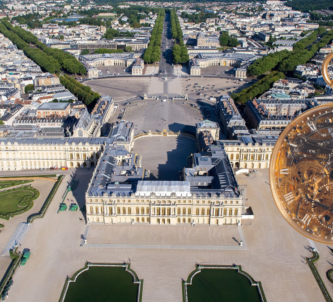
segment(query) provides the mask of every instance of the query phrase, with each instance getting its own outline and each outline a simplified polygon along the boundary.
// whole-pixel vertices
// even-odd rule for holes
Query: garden
[[[23,213],[29,210],[33,207],[33,201],[38,198],[39,194],[38,190],[29,185],[22,187],[10,189],[0,192],[0,218],[8,220],[12,217]]]
[[[2,189],[18,185],[20,185],[28,183],[33,182],[33,180],[2,180],[4,181],[0,181],[0,189]]]

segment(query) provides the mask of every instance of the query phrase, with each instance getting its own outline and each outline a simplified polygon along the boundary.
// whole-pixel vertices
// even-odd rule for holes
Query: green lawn
[[[64,301],[67,302],[137,302],[138,289],[139,285],[133,283],[133,279],[131,274],[125,271],[125,268],[119,267],[90,267],[89,269],[78,276],[76,282],[70,284]]]
[[[21,200],[22,200],[23,196],[29,195],[33,196],[33,192],[31,191],[26,190],[12,191],[8,192],[7,190],[3,192],[0,192],[0,213],[3,214],[11,213],[21,209],[18,205]]]
[[[0,189],[8,188],[8,187],[24,184],[29,183],[34,181],[32,180],[3,180],[5,181],[0,181]]]
[[[194,276],[192,284],[187,286],[188,292],[188,302],[257,302],[261,302],[261,300],[256,286],[252,286],[247,278],[239,273],[234,269],[202,269],[201,272]]]

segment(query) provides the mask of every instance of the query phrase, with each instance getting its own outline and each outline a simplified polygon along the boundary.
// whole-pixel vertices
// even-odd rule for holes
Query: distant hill
[[[327,9],[333,10],[333,1],[331,0],[290,0],[286,2],[286,6],[287,5],[291,7],[295,10],[299,10],[303,12],[308,12],[316,10]]]

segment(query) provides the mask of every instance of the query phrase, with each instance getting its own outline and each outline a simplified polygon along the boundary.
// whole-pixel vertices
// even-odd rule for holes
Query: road
[[[37,177],[41,175],[57,175],[64,174],[62,175],[72,174],[76,174],[76,169],[74,168],[70,168],[72,169],[64,170],[59,169],[57,170],[43,170],[45,171],[37,170],[31,170],[11,171],[1,171],[0,173],[0,177],[8,177],[27,176],[35,176]],[[80,169],[80,173],[88,174],[91,173],[91,169]]]
[[[170,14],[166,12],[164,23],[162,36],[161,51],[161,58],[159,66],[160,72],[163,71],[165,72],[160,73],[160,76],[172,76],[174,72],[174,70],[172,64],[172,48],[173,42],[171,33],[171,29]]]

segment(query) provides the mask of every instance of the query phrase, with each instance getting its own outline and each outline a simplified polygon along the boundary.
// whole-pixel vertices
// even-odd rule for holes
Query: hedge
[[[41,209],[38,213],[33,214],[28,217],[27,222],[28,223],[32,223],[34,219],[39,218],[43,218],[50,204],[62,181],[64,177],[64,175],[62,175],[58,177],[58,181],[56,182],[48,196]]]

